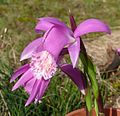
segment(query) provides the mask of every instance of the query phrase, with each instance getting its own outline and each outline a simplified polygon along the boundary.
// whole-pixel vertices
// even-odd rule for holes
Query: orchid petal
[[[74,69],[78,61],[80,49],[80,39],[78,38],[76,38],[76,42],[72,44],[72,45],[68,47],[68,53],[69,51],[71,61],[73,65],[73,67]]]
[[[79,24],[74,32],[74,36],[77,37],[81,36],[85,34],[87,34],[93,32],[104,32],[110,34],[111,32],[108,26],[99,20],[97,19],[88,19],[84,21],[80,24]]]
[[[70,76],[70,78],[77,86],[84,95],[85,95],[87,86],[86,83],[86,78],[84,74],[78,69],[76,68],[72,68],[74,67],[70,64],[63,64],[65,65],[60,66],[61,70],[66,74],[69,76]]]
[[[29,44],[27,46],[23,51],[21,55],[20,61],[27,59],[31,57],[33,52],[39,47],[42,46],[42,42],[43,38],[39,38],[34,40]]]
[[[16,90],[19,86],[23,85],[33,77],[33,75],[31,70],[30,68],[27,72],[22,75],[22,76],[14,86],[13,85],[12,91]]]
[[[22,66],[16,71],[15,72],[12,76],[10,80],[10,84],[12,82],[18,77],[22,74],[26,72],[29,68],[29,64],[26,64]]]
[[[44,93],[47,88],[50,81],[50,79],[48,80],[44,80],[44,78],[41,78],[39,81],[39,89],[36,95],[36,102],[38,102],[42,97]],[[32,91],[33,88],[36,81],[35,77],[34,79],[33,77],[32,79],[25,83],[24,87],[27,93],[29,94],[33,94]]]
[[[56,28],[55,26],[54,28],[52,28],[50,32],[47,34],[44,44],[44,48],[54,56],[57,61],[58,56],[61,51],[69,42],[70,41],[68,33],[67,34],[66,29],[59,27]]]
[[[46,17],[42,18],[39,18],[39,20],[43,20],[47,22],[48,22],[61,26],[67,27],[65,23],[61,21],[56,18],[52,17]]]
[[[49,22],[47,22],[43,20],[41,21],[39,21],[36,26],[35,29],[35,30],[37,33],[41,31],[46,31],[53,27],[55,25]]]
[[[47,80],[43,80],[45,79],[43,77],[41,80],[41,83],[38,94],[36,100],[37,98],[37,101],[41,100],[41,99],[45,92],[49,84],[50,80],[51,79]]]
[[[35,28],[36,33],[37,32],[42,31],[40,30],[46,31],[50,29],[54,26],[57,25],[67,27],[65,24],[66,23],[62,23],[64,22],[58,20],[58,19],[51,17],[43,17],[45,18],[40,18],[38,19],[39,21]]]
[[[36,80],[33,86],[30,96],[27,101],[25,105],[26,106],[27,106],[35,99],[39,89],[40,81],[36,79]]]
[[[36,79],[34,78],[31,79],[23,85],[23,86],[28,94],[31,94],[32,89]]]

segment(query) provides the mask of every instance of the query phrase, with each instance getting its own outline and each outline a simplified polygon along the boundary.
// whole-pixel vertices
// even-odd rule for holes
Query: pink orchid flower
[[[35,28],[36,32],[45,32],[43,36],[43,37],[36,39],[29,44],[22,52],[20,61],[27,59],[30,59],[30,63],[26,64],[18,69],[12,76],[10,82],[13,82],[17,77],[21,76],[21,77],[14,86],[12,90],[16,90],[18,87],[23,86],[28,94],[30,95],[25,105],[26,106],[28,106],[31,102],[35,101],[36,102],[40,101],[46,90],[49,84],[51,79],[55,74],[58,68],[59,68],[70,77],[72,81],[76,84],[82,93],[85,94],[86,83],[85,82],[85,76],[76,66],[79,57],[80,49],[80,41],[79,37],[85,34],[93,32],[101,32],[110,33],[110,30],[107,25],[104,24],[104,23],[97,19],[89,19],[85,21],[78,25],[78,26],[74,31],[74,32],[62,22],[55,18],[47,17],[43,18],[39,18],[38,20],[39,20]],[[61,57],[63,57],[65,48],[66,50],[67,48],[72,64],[61,64],[60,59],[61,61]]]

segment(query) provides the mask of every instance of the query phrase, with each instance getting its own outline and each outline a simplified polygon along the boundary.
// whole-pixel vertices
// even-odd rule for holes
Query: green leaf
[[[89,87],[88,89],[86,97],[85,95],[86,104],[88,111],[91,112],[92,108],[92,99],[91,97],[92,95]]]
[[[89,58],[88,59],[88,75],[91,81],[92,85],[93,91],[95,98],[98,98],[99,91],[98,90],[98,84],[96,78],[96,68],[93,64]]]
[[[98,116],[99,111],[97,101],[95,97],[94,101],[95,111],[97,116]]]
[[[93,64],[91,60],[88,56],[83,54],[84,53],[80,53],[80,58],[84,66],[84,69],[88,76],[91,82],[93,91],[95,98],[99,97],[98,96],[99,91],[98,90],[98,84],[96,78],[96,68],[94,64]]]

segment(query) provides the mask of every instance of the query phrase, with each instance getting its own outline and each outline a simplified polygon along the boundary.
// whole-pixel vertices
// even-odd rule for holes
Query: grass
[[[66,113],[79,108],[84,105],[83,98],[81,101],[81,96],[77,89],[71,81],[64,75],[61,76],[59,73],[52,80],[48,90],[42,100],[42,104],[33,104],[27,107],[23,107],[28,97],[22,88],[14,92],[10,92],[13,85],[9,83],[10,77],[13,69],[17,68],[25,62],[20,63],[19,58],[20,54],[25,46],[31,41],[37,37],[34,31],[34,28],[36,21],[35,19],[39,17],[50,16],[57,17],[65,22],[69,25],[69,21],[68,12],[70,8],[75,17],[77,24],[82,21],[88,18],[98,18],[110,25],[111,29],[113,29],[120,26],[120,6],[119,8],[120,0],[113,1],[115,0],[73,0],[75,1],[67,0],[58,0],[60,1],[53,0],[47,1],[49,0],[25,0],[27,1],[21,0],[0,0],[0,115],[5,116],[9,115],[14,116],[64,116]]]

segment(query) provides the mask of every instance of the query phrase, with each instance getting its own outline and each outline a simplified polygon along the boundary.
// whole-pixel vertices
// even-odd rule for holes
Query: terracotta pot
[[[120,109],[112,108],[105,108],[104,110],[105,116],[120,116]],[[87,112],[85,108],[81,108],[83,109],[76,110],[67,114],[66,116],[87,116]],[[93,108],[92,112],[92,116],[96,116],[95,110]]]

